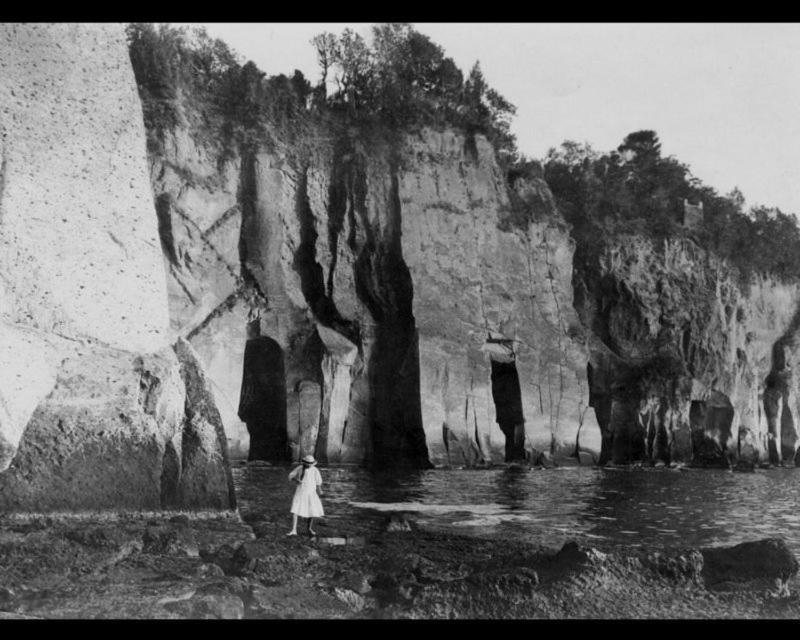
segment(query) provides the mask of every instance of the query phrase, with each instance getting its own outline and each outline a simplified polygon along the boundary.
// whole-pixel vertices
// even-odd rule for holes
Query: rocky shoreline
[[[490,540],[425,531],[395,513],[382,524],[360,532],[334,531],[330,522],[320,522],[317,538],[284,536],[286,523],[266,519],[262,513],[228,514],[17,515],[0,517],[0,619],[18,618],[207,619],[423,619],[476,618],[495,619],[634,618],[800,618],[796,558],[781,540],[764,540],[728,547],[633,554],[607,553],[571,542],[556,550],[504,540]]]

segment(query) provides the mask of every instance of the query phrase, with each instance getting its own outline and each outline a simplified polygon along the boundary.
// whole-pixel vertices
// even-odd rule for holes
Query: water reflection
[[[501,504],[505,505],[511,510],[525,509],[528,496],[528,491],[525,485],[526,476],[530,471],[525,468],[517,466],[512,466],[505,469],[497,475],[496,482],[498,497],[497,501]]]
[[[555,547],[573,538],[601,547],[679,547],[734,543],[776,535],[800,552],[800,515],[796,512],[800,493],[800,470],[776,469],[736,475],[725,470],[678,471],[665,469],[613,470],[574,467],[542,471],[511,467],[494,469],[409,471],[401,474],[375,474],[354,467],[321,467],[325,490],[324,502],[330,526],[377,527],[389,510],[411,513],[421,526],[476,536],[513,538]],[[257,511],[267,518],[285,519],[294,489],[286,480],[288,467],[247,467],[234,469],[234,479],[242,513]]]
[[[388,472],[376,472],[371,475],[368,484],[371,490],[367,501],[388,503],[401,502],[414,502],[423,499],[425,493],[423,485],[423,477],[424,471],[416,470],[400,470],[392,473]]]

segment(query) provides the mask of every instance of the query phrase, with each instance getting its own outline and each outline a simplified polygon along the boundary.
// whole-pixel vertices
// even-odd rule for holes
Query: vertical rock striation
[[[276,90],[275,102],[252,102],[247,116],[230,127],[230,112],[198,81],[164,94],[175,121],[151,125],[150,164],[168,283],[172,335],[184,337],[197,350],[221,399],[221,415],[229,441],[240,455],[277,460],[313,453],[328,462],[353,462],[470,465],[543,456],[606,463],[693,461],[703,465],[793,461],[798,441],[794,377],[797,285],[756,277],[748,285],[688,237],[658,245],[636,235],[614,238],[599,253],[574,243],[538,170],[507,180],[487,139],[446,128],[399,132],[369,124],[359,128],[335,111],[307,112],[304,92],[293,109],[281,113],[286,77],[262,82],[246,64],[250,93]],[[685,204],[684,227],[690,233],[703,209]],[[240,140],[232,133],[238,125],[249,130]],[[153,101],[152,86],[142,93]]]
[[[590,383],[593,403],[603,432],[603,461],[622,463],[637,461],[683,461],[705,466],[793,461],[798,443],[795,422],[797,405],[792,366],[796,359],[797,308],[800,301],[800,286],[750,274],[748,281],[738,276],[726,264],[689,239],[669,240],[658,246],[636,235],[619,238],[593,260],[576,264],[576,307],[591,336]]]
[[[242,397],[221,412],[231,446],[256,457],[274,460],[311,453],[328,462],[476,465],[505,459],[505,441],[492,395],[492,360],[511,362],[518,373],[521,419],[516,428],[517,456],[547,452],[565,458],[600,454],[599,428],[590,409],[586,372],[587,352],[571,301],[572,244],[541,177],[517,186],[516,209],[539,208],[538,215],[516,213],[492,147],[479,135],[472,146],[463,134],[428,129],[399,141],[355,132],[337,133],[317,126],[312,151],[303,153],[264,122],[272,143],[231,150],[220,133],[204,129],[189,99],[176,104],[182,125],[162,132],[162,141],[150,154],[154,193],[159,207],[161,239],[168,270],[172,330],[194,344],[215,384],[228,398]],[[261,375],[272,390],[284,380],[286,442],[275,431],[283,421],[284,401],[252,386]],[[256,345],[270,343],[276,357],[258,357]],[[491,351],[502,343],[507,355]]]
[[[536,175],[519,180],[510,193],[488,142],[478,135],[472,148],[461,135],[429,132],[410,145],[408,168],[402,180],[404,248],[414,284],[414,312],[419,330],[423,416],[429,448],[434,461],[462,465],[502,460],[507,439],[499,425],[509,403],[518,402],[522,409],[524,446],[530,453],[548,453],[562,458],[577,457],[579,448],[599,454],[599,429],[591,409],[585,373],[587,357],[580,325],[571,304],[572,242],[555,209],[547,185]],[[502,406],[496,408],[492,390],[492,362],[516,367],[519,398],[501,397]]]
[[[60,24],[0,25],[0,247],[0,509],[47,510],[188,506],[226,508],[233,506],[224,449],[212,417],[214,401],[197,366],[188,368],[185,348],[170,348],[166,289],[157,224],[147,170],[142,111],[121,25]]]

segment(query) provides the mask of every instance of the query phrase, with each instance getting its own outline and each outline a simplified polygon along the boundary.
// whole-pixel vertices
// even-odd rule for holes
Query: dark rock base
[[[629,555],[605,552],[571,543],[556,551],[516,543],[438,534],[414,528],[401,531],[370,530],[354,544],[330,544],[336,536],[286,538],[285,524],[256,519],[248,526],[235,517],[177,515],[88,518],[4,517],[0,522],[0,618],[181,618],[204,619],[281,618],[759,618],[800,616],[796,560],[781,543],[759,541],[750,547]],[[759,563],[766,544],[771,561]],[[738,589],[723,588],[731,580],[737,580]],[[718,581],[723,566],[725,582]]]

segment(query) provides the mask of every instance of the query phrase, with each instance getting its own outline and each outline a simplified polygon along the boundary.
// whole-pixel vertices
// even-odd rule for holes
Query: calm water
[[[663,469],[617,470],[573,467],[544,470],[501,468],[482,470],[430,470],[389,477],[350,467],[320,467],[325,484],[323,501],[326,511],[321,533],[368,533],[377,529],[390,512],[400,511],[424,529],[445,530],[475,536],[514,538],[556,548],[568,540],[579,540],[600,548],[641,546],[661,548],[729,544],[771,536],[781,537],[800,555],[800,469],[769,469],[746,474],[719,470],[671,470]],[[287,514],[294,488],[285,480],[289,467],[236,467],[234,477],[242,513],[261,512],[266,518],[288,523]]]

